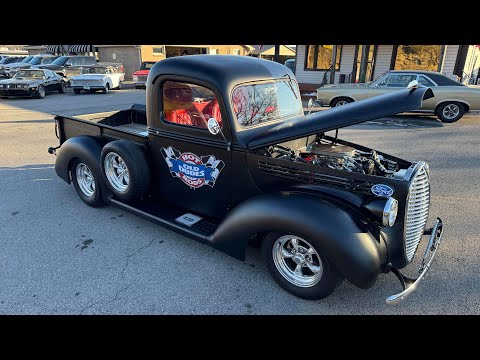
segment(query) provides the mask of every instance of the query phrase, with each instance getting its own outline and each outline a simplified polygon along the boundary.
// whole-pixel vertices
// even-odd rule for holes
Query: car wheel
[[[100,186],[93,173],[91,165],[77,158],[73,163],[70,169],[72,176],[72,180],[76,191],[79,196],[84,202],[90,206],[95,207],[101,206],[105,204],[102,195]]]
[[[36,97],[39,98],[44,98],[46,94],[45,91],[45,89],[43,85],[39,85],[37,89],[37,93]]]
[[[108,83],[107,83],[104,88],[102,92],[105,94],[108,94],[109,92],[110,87]]]
[[[453,123],[457,121],[462,118],[465,113],[465,108],[463,104],[456,102],[447,102],[442,104],[438,107],[436,112],[437,116],[442,122],[449,123]]]
[[[333,107],[342,106],[353,102],[353,100],[348,98],[337,98],[331,103],[331,107]]]
[[[262,242],[262,253],[270,273],[276,282],[284,289],[290,293],[301,298],[312,300],[316,300],[325,298],[330,295],[341,282],[342,278],[336,270],[334,266],[322,252],[318,242],[313,239],[307,239],[304,237],[291,234],[268,233]]]
[[[106,144],[102,150],[101,156],[102,170],[104,177],[109,188],[117,198],[125,200],[132,200],[140,198],[148,191],[150,184],[150,171],[145,153],[140,146],[126,140],[118,140]]]
[[[58,90],[59,93],[65,93],[66,89],[66,83],[63,81],[61,81],[61,84]]]
[[[81,93],[81,89],[75,88],[74,91],[75,94],[80,94]]]

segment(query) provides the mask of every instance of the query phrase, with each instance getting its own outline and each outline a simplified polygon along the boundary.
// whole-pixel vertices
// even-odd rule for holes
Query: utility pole
[[[275,45],[275,52],[274,61],[276,62],[280,62],[280,45]]]

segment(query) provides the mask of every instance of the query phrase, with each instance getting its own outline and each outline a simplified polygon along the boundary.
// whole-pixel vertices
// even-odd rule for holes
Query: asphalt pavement
[[[18,99],[0,100],[0,314],[480,314],[479,212],[480,156],[480,115],[468,115],[455,124],[443,124],[432,117],[397,116],[340,130],[339,137],[410,160],[425,160],[430,163],[432,187],[430,223],[439,215],[445,223],[444,239],[428,275],[415,294],[398,306],[387,306],[384,301],[387,296],[400,291],[400,285],[393,274],[381,275],[377,283],[369,290],[361,290],[345,282],[328,298],[322,301],[306,301],[286,293],[271,279],[257,249],[248,248],[246,262],[238,261],[218,251],[111,206],[100,208],[87,207],[78,197],[73,188],[57,177],[53,168],[55,157],[47,153],[47,147],[59,145],[54,133],[53,113],[71,115],[127,108],[134,103],[145,103],[145,90],[123,89],[106,94],[52,94],[43,99]],[[419,259],[407,269],[407,274],[414,275]]]

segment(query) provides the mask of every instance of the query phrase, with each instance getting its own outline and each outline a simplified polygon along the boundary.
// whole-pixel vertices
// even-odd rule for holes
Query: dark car
[[[26,57],[10,56],[6,56],[8,57],[4,57],[1,61],[0,59],[0,69],[4,68],[5,65],[18,62],[21,62]]]
[[[30,68],[32,66],[42,64],[49,64],[59,56],[49,55],[36,55],[34,56],[30,56],[26,58],[21,62],[17,62],[5,65],[3,69],[0,69],[0,76],[12,77],[18,70]]]
[[[443,222],[438,218],[431,229],[426,228],[431,203],[429,166],[423,161],[410,161],[338,138],[338,129],[420,107],[423,100],[433,97],[432,89],[424,87],[414,87],[330,110],[304,115],[299,89],[292,72],[282,64],[252,57],[196,55],[170,58],[158,62],[151,68],[146,84],[147,104],[107,115],[91,114],[76,117],[56,116],[56,127],[61,145],[48,151],[57,154],[55,169],[59,177],[68,183],[72,182],[80,198],[89,206],[113,205],[209,245],[243,261],[249,240],[260,245],[268,270],[279,285],[294,295],[308,299],[321,299],[331,294],[344,278],[361,289],[372,287],[381,273],[394,272],[405,290],[388,298],[387,303],[397,303],[413,292],[427,273],[441,239]],[[398,271],[411,263],[424,236],[429,243],[422,259],[418,279],[408,279]],[[183,276],[193,274],[197,269],[185,268]]]
[[[61,76],[49,70],[43,69],[25,69],[23,70],[19,70],[12,78],[4,80],[0,80],[0,97],[30,97],[43,98],[49,92],[57,91],[60,93],[64,93],[66,88],[66,84]]]
[[[295,74],[295,71],[296,63],[295,59],[289,59],[285,61],[284,65],[287,67]]]
[[[66,69],[70,67],[78,67],[94,65],[96,64],[96,58],[93,56],[62,56],[54,60],[51,64],[43,65],[37,65],[36,67],[38,68],[51,70],[60,75],[66,78]]]

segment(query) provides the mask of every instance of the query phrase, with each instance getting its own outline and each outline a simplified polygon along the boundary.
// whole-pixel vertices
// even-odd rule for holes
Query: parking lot
[[[238,261],[216,250],[113,207],[90,208],[79,199],[73,188],[57,177],[53,168],[55,157],[47,153],[47,147],[59,145],[54,132],[53,113],[72,115],[127,108],[135,103],[145,103],[145,91],[132,89],[113,90],[108,95],[94,94],[75,95],[69,88],[66,94],[52,94],[43,99],[0,99],[0,314],[480,314],[479,250],[480,176],[480,115],[468,115],[455,124],[443,124],[433,117],[400,115],[340,130],[340,137],[410,160],[425,160],[430,164],[432,187],[430,225],[437,215],[443,218],[445,226],[444,238],[429,274],[416,293],[399,306],[387,306],[384,301],[387,296],[400,291],[400,285],[393,274],[380,275],[379,281],[369,290],[360,290],[345,281],[328,299],[321,301],[306,301],[286,293],[271,279],[257,249],[249,248],[246,262]],[[418,266],[418,259],[406,272],[413,276]]]

